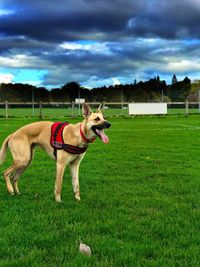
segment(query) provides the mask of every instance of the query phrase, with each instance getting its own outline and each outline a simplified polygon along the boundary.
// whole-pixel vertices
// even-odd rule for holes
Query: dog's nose
[[[111,123],[110,123],[106,121],[105,124],[105,128],[110,128],[111,127]]]

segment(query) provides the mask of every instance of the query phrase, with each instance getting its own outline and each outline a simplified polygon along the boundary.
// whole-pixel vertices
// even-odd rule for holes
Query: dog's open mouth
[[[100,125],[96,125],[92,126],[92,129],[95,134],[106,144],[109,142],[109,138],[108,137],[105,133],[104,130],[105,128],[109,128],[111,125],[110,123],[106,122]]]
[[[96,129],[96,133],[98,137],[99,136],[102,141],[106,144],[109,142],[109,138],[108,137],[104,132],[104,130],[100,130]]]

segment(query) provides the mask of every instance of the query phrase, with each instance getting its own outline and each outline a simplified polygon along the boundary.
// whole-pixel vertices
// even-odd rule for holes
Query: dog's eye
[[[97,116],[94,120],[97,122],[100,120],[99,116],[98,118]]]

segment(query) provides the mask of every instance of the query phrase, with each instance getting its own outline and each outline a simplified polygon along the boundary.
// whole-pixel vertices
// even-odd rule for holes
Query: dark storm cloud
[[[178,38],[196,36],[197,38],[200,34],[198,21],[200,16],[200,10],[193,2],[184,0],[168,1],[159,1],[155,0],[145,1],[144,0],[138,1],[129,0],[123,1],[116,0],[110,1],[103,0],[99,1],[79,0],[75,1],[69,0],[56,1],[52,0],[47,1],[41,0],[37,0],[30,2],[23,0],[8,0],[3,2],[3,7],[15,11],[9,15],[0,17],[0,32],[8,36],[17,35],[24,35],[39,40],[53,40],[51,41],[73,40],[80,39],[80,35],[84,39],[88,39],[92,37],[99,39],[119,39],[127,37],[127,35],[147,37]],[[102,36],[97,34],[102,32]]]
[[[50,43],[46,42],[39,42],[35,40],[22,37],[3,37],[5,38],[1,38],[0,45],[0,55],[5,55],[11,52],[13,53],[17,53],[17,51],[21,53],[22,52],[31,51],[31,54],[40,54],[40,51],[48,51],[54,48],[54,45]]]
[[[107,33],[122,30],[125,26],[127,22],[127,18],[132,15],[131,9],[136,9],[134,4],[130,1],[112,1],[112,3],[108,3],[105,1],[86,1],[82,0],[74,1],[69,1],[65,0],[61,1],[40,1],[33,1],[31,4],[27,5],[27,1],[14,1],[10,0],[5,2],[5,8],[11,8],[16,12],[14,13],[0,18],[0,31],[6,35],[24,35],[35,39],[44,40],[71,40],[80,39],[80,36],[87,39],[90,35],[94,35],[99,32]]]
[[[143,0],[139,1],[131,0],[115,0],[111,1],[103,0],[63,0],[59,1],[51,0],[36,0],[32,1],[22,0],[1,0],[0,7],[0,64],[6,68],[16,68],[20,57],[16,55],[24,55],[19,68],[27,68],[47,70],[42,84],[49,85],[61,84],[71,80],[84,83],[92,77],[99,77],[96,79],[109,79],[109,77],[128,77],[133,78],[138,73],[154,73],[172,71],[181,69],[179,65],[173,65],[175,59],[180,61],[184,58],[185,69],[189,65],[188,58],[194,59],[200,51],[198,38],[200,37],[199,25],[200,11],[200,4],[198,0],[175,0],[171,1],[163,0]],[[84,40],[89,42],[84,44],[79,42]],[[196,70],[200,65],[197,61]]]
[[[130,33],[136,36],[149,37],[157,37],[169,39],[177,39],[199,37],[200,35],[199,29],[199,25],[198,21],[200,16],[200,6],[197,0],[192,1],[184,0],[177,0],[175,1],[146,1],[150,4],[145,7],[145,2],[144,5],[144,10],[140,13],[136,13],[133,17],[129,19],[128,24],[128,28]]]

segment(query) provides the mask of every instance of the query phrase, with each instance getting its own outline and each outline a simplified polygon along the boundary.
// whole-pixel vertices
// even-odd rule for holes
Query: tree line
[[[88,102],[127,102],[151,102],[155,101],[158,102],[165,101],[169,102],[180,101],[185,101],[187,98],[196,101],[198,86],[193,86],[190,79],[186,77],[181,81],[177,81],[176,75],[173,75],[171,85],[167,85],[165,80],[160,80],[159,76],[156,77],[144,82],[140,81],[136,83],[136,79],[132,84],[110,86],[106,86],[90,89],[90,90],[81,86],[76,82],[71,82],[67,83],[60,88],[55,88],[48,90],[43,87],[37,87],[27,84],[15,83],[3,84],[5,83],[0,84],[0,102],[6,101],[23,102],[31,102],[34,96],[34,102],[44,101],[42,102],[71,102],[78,98],[84,98]]]

